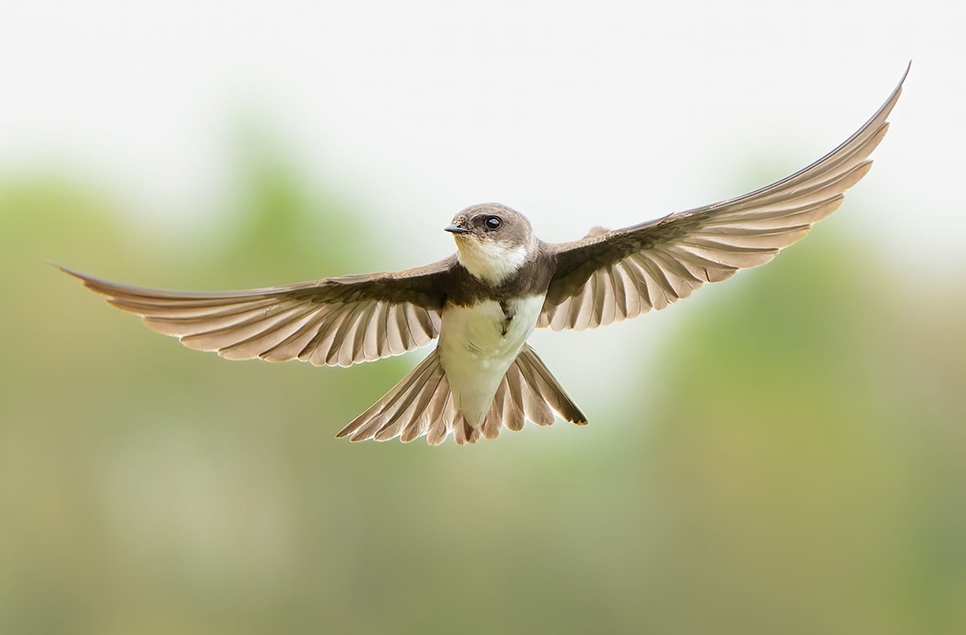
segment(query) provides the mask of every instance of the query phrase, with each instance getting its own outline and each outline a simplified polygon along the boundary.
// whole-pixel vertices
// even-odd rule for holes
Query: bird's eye
[[[495,230],[501,228],[502,222],[500,218],[494,216],[490,216],[483,222],[487,228],[491,230]]]

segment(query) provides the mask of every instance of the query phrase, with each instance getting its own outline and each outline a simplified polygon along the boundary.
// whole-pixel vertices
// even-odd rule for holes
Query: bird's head
[[[535,256],[538,248],[538,242],[527,219],[521,214],[505,206],[491,203],[472,206],[462,211],[454,217],[452,224],[444,229],[453,233],[458,249],[458,260],[472,275],[493,284],[498,284],[518,271],[524,264]]]

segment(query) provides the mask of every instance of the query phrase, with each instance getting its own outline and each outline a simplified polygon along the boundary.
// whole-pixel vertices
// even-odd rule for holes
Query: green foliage
[[[413,364],[412,356],[346,370],[224,361],[150,332],[40,261],[43,257],[129,282],[203,288],[256,286],[350,272],[359,267],[344,246],[368,244],[350,212],[306,184],[293,159],[255,133],[245,133],[222,244],[164,243],[125,224],[111,195],[58,178],[0,179],[0,288],[7,303],[0,324],[5,336],[0,386],[0,633],[41,633],[438,633],[958,633],[966,629],[966,565],[964,361],[966,311],[960,303],[928,296],[909,309],[909,282],[825,224],[769,265],[687,301],[703,304],[661,349],[659,383],[638,394],[614,395],[613,419],[592,413],[588,428],[532,428],[472,447],[348,443],[332,438],[339,427],[377,398]]]

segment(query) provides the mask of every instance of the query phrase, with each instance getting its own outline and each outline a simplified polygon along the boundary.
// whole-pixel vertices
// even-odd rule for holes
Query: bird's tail
[[[503,426],[514,431],[522,430],[526,419],[543,426],[553,424],[556,414],[580,426],[588,421],[529,345],[525,346],[506,374],[497,390],[483,425],[473,428],[456,406],[436,349],[384,396],[337,434],[339,438],[350,436],[352,441],[372,439],[383,441],[399,436],[402,442],[407,443],[425,434],[430,445],[439,445],[452,432],[458,444],[475,443],[481,435],[489,439],[497,438]]]

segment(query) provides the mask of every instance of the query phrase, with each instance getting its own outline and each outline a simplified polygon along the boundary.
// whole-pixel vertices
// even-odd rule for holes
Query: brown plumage
[[[526,421],[550,426],[557,416],[582,425],[587,420],[525,340],[534,328],[583,330],[603,326],[667,307],[707,283],[724,281],[743,269],[768,263],[780,250],[802,239],[814,224],[839,208],[845,193],[871,169],[870,155],[888,130],[887,118],[901,94],[902,80],[887,101],[863,127],[832,152],[796,174],[744,196],[615,231],[595,228],[582,240],[561,244],[545,244],[535,237],[526,218],[503,205],[486,204],[464,209],[447,229],[456,235],[458,254],[431,265],[401,272],[334,278],[280,287],[228,293],[189,293],[150,290],[116,284],[64,269],[118,308],[140,315],[148,326],[197,350],[213,351],[229,359],[300,360],[319,366],[345,366],[409,352],[440,338],[440,345],[395,387],[337,434],[354,440],[400,438],[405,443],[424,435],[435,446],[452,433],[458,444],[496,438],[503,427],[518,432]]]

